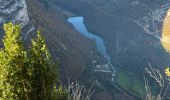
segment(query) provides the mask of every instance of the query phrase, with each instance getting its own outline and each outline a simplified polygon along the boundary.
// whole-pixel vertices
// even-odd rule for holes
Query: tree
[[[58,78],[58,70],[54,63],[53,62],[49,53],[46,46],[44,39],[41,35],[40,32],[37,32],[37,39],[32,40],[32,46],[29,52],[30,55],[29,56],[30,60],[29,58],[30,67],[32,68],[32,72],[31,79],[33,80],[31,84],[31,86],[33,90],[34,98],[39,99],[37,100],[47,99],[52,96],[53,92],[54,94],[53,88],[55,88],[56,84],[59,79]]]
[[[90,100],[90,98],[94,92],[95,91],[91,91],[91,87],[87,92],[84,86],[77,83],[73,83],[69,85],[68,89],[63,88],[59,81],[58,68],[52,59],[51,55],[49,53],[44,39],[41,35],[40,32],[37,32],[37,36],[36,38],[32,40],[32,45],[26,51],[24,48],[23,42],[20,35],[21,35],[21,26],[19,25],[15,25],[11,23],[8,23],[4,25],[5,35],[3,41],[3,46],[0,50],[0,100],[81,100],[79,99],[86,100]],[[59,84],[58,88],[57,84]]]
[[[30,48],[26,51],[24,48],[23,42],[22,42],[20,34],[21,34],[21,26],[19,25],[13,25],[12,23],[8,23],[4,25],[5,35],[3,41],[3,43],[4,47],[0,49],[0,100],[53,100],[67,100],[67,90],[61,87],[57,88],[56,87],[57,83],[59,83],[58,70],[56,65],[53,61],[47,49],[44,39],[41,35],[40,32],[37,32],[37,38],[33,40],[32,39],[32,44]]]
[[[162,100],[169,99],[169,97],[167,96],[169,96],[168,92],[170,84],[170,69],[169,67],[165,68],[164,73],[160,73],[163,71],[159,71],[161,70],[155,68],[149,64],[149,68],[145,68],[147,73],[149,74],[149,78],[150,77],[155,80],[155,81],[157,84],[159,88],[158,87],[158,92],[157,94],[153,94],[153,91],[151,91],[151,88],[150,88],[148,79],[144,77],[145,84],[146,96],[145,94],[143,98],[142,96],[142,100]]]
[[[20,25],[14,25],[11,23],[9,23],[4,25],[5,35],[3,40],[4,48],[1,48],[0,51],[0,99],[4,100],[9,99],[7,100],[16,99],[22,99],[27,98],[28,100],[28,95],[30,91],[30,83],[29,76],[30,71],[28,66],[26,66],[28,60],[26,56],[27,56],[26,52],[23,47],[23,43],[22,43],[20,35],[22,33],[20,32],[21,28]]]

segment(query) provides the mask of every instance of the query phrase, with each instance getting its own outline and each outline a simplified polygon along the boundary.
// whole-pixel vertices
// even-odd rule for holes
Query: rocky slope
[[[0,24],[1,28],[3,23],[4,24],[6,22],[12,22],[17,24],[21,24],[23,28],[23,37],[26,39],[31,32],[33,32],[34,28],[32,24],[30,22],[29,17],[27,12],[27,8],[25,0],[0,0]]]

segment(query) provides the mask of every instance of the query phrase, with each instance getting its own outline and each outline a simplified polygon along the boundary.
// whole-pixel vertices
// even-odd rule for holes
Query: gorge
[[[145,92],[143,76],[145,74],[145,68],[151,65],[155,68],[159,68],[162,72],[165,66],[170,66],[170,57],[167,51],[169,51],[169,39],[166,39],[170,34],[162,33],[163,20],[170,6],[169,0],[0,0],[0,27],[7,22],[12,22],[16,24],[21,24],[22,28],[22,35],[27,45],[30,37],[34,38],[35,33],[35,29],[40,30],[45,38],[45,41],[49,50],[53,57],[60,67],[60,75],[62,83],[66,84],[69,77],[72,81],[79,80],[87,86],[87,87],[93,85],[96,90],[92,100],[137,100],[132,97],[142,98],[139,92],[140,90],[143,94]],[[169,23],[163,29],[169,31]],[[0,30],[1,33],[4,31]],[[0,35],[1,38],[3,34]]]
[[[70,17],[69,19],[68,17],[68,22],[72,24],[77,31],[82,34],[86,37],[92,40],[95,40],[97,48],[97,49],[103,56],[106,60],[107,62],[106,61],[106,66],[109,67],[110,70],[97,70],[97,69],[94,71],[109,72],[111,71],[112,73],[112,77],[111,81],[114,81],[114,77],[116,72],[114,66],[112,64],[111,59],[108,53],[104,42],[102,38],[98,36],[93,33],[88,32],[84,24],[84,18],[82,17]],[[104,69],[109,69],[107,68],[106,68]]]

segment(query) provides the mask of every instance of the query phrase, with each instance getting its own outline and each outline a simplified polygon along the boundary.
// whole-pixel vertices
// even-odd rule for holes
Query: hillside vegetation
[[[20,35],[21,35],[21,29],[20,25],[13,25],[12,23],[8,23],[4,25],[5,35],[3,41],[3,43],[4,47],[0,49],[0,99],[3,100],[50,100],[48,99],[55,100],[59,100],[63,99],[66,100],[67,96],[67,92],[63,90],[64,91],[57,91],[56,84],[58,83],[59,85],[58,71],[57,67],[51,58],[51,57],[47,49],[44,39],[41,35],[40,32],[37,32],[37,38],[32,40],[32,45],[28,48],[30,49],[26,50],[23,44],[23,42]]]

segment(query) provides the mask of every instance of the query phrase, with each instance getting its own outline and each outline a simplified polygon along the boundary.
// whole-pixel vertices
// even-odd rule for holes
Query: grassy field
[[[122,88],[127,91],[131,94],[137,97],[141,98],[141,94],[144,95],[146,94],[144,81],[142,77],[141,79],[141,75],[139,78],[138,74],[134,73],[129,73],[128,71],[120,70],[117,75],[116,79],[116,83]],[[154,94],[158,93],[156,92],[157,90],[151,87],[151,92]]]

